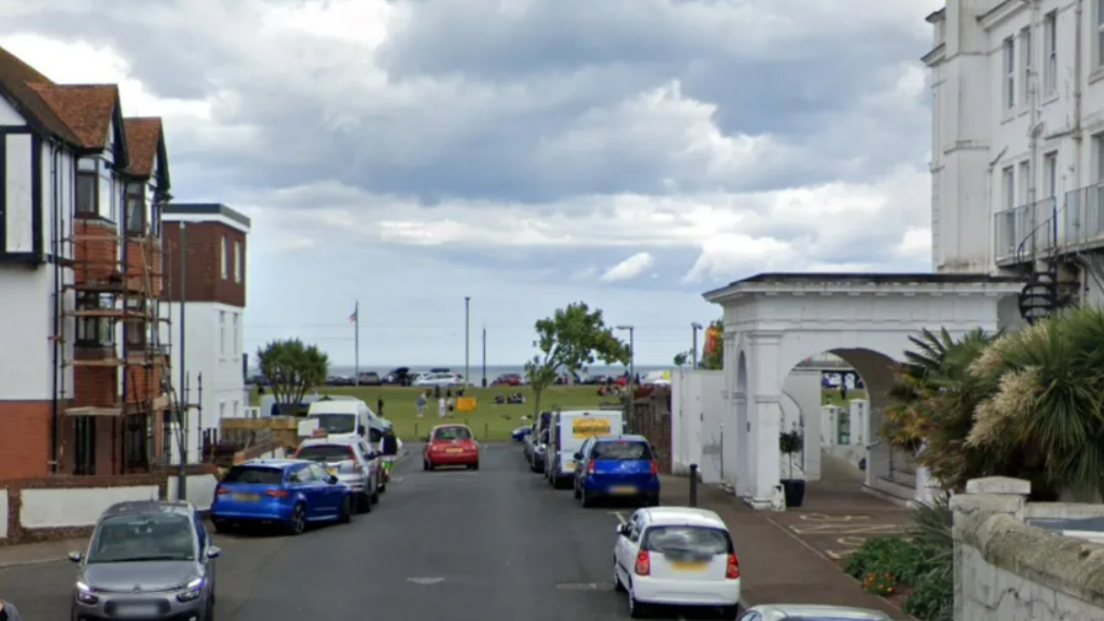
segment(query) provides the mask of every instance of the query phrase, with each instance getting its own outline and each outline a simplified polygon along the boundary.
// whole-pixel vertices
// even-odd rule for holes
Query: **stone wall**
[[[1104,621],[1104,545],[1028,524],[1035,519],[1064,519],[1104,517],[1104,505],[1027,502],[1031,483],[1022,480],[994,477],[969,481],[966,493],[951,499],[954,521],[955,621],[999,620],[1004,621]]]

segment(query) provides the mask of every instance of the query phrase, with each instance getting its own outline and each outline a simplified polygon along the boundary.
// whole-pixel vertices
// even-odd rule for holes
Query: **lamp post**
[[[465,296],[465,364],[464,385],[467,386],[470,381],[470,300],[471,300],[470,296]]]
[[[630,376],[629,385],[632,386],[636,384],[635,363],[634,328],[632,325],[618,325],[615,329],[628,331],[629,335],[630,355]]]
[[[698,366],[698,331],[703,329],[703,325],[697,322],[692,322],[691,326],[692,330],[692,368],[696,369]]]

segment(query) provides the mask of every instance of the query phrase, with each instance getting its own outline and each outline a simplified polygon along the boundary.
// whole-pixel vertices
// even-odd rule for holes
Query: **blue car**
[[[511,436],[514,441],[519,443],[524,441],[525,437],[531,433],[532,429],[531,424],[526,426],[522,426],[515,429],[511,432]]]
[[[342,483],[321,465],[313,461],[290,459],[276,460],[252,460],[232,467],[218,485],[210,513],[213,524],[219,533],[228,532],[238,525],[265,523],[279,523],[289,534],[298,535],[305,531],[308,523],[335,521],[347,524],[352,518],[354,507],[354,493],[351,487]]]
[[[654,452],[646,438],[637,434],[613,437],[595,437],[587,439],[575,456],[574,494],[584,507],[592,506],[596,501],[603,499],[631,499],[644,506],[655,506],[659,505],[660,483]]]

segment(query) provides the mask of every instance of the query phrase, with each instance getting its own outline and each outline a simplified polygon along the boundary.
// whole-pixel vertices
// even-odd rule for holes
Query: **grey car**
[[[211,621],[214,615],[216,573],[214,560],[220,556],[221,550],[212,544],[198,511],[188,502],[133,501],[114,504],[98,519],[86,553],[72,552],[68,558],[79,565],[72,601],[72,621],[93,621],[127,619],[146,621]]]

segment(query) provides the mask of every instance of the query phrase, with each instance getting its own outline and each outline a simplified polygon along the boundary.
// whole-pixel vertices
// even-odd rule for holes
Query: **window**
[[[225,359],[226,355],[226,317],[227,313],[224,311],[219,311],[219,350],[220,358]]]
[[[1058,178],[1057,152],[1046,153],[1044,157],[1044,196],[1051,198],[1057,196],[1057,176]]]
[[[78,316],[76,323],[76,345],[82,347],[105,348],[113,347],[115,343],[115,332],[112,318],[104,316]],[[87,311],[113,308],[112,296],[85,293],[77,297],[77,310],[83,310]]]
[[[1014,108],[1016,104],[1015,75],[1015,42],[1014,38],[1010,37],[1004,40],[1003,48],[1004,78],[1003,100],[1005,109],[1010,110]]]
[[[144,414],[125,416],[123,424],[124,463],[127,468],[141,469],[148,466],[148,452],[147,447],[152,443],[150,419]],[[165,447],[166,456],[168,454],[170,445],[166,442]]]
[[[1032,43],[1032,32],[1030,28],[1025,28],[1021,31],[1020,40],[1020,53],[1021,57],[1020,78],[1020,101],[1021,105],[1026,105],[1030,104],[1030,98],[1032,63],[1033,52]]]
[[[221,239],[221,247],[220,262],[221,278],[224,280],[228,279],[228,250],[229,240],[224,234]]]
[[[1004,209],[1011,209],[1015,207],[1015,178],[1014,169],[1011,165],[1003,169],[1002,174],[1002,189],[1003,193]]]
[[[1096,50],[1095,66],[1098,68],[1104,66],[1104,0],[1097,0],[1095,10],[1096,28],[1097,34],[1095,42]]]
[[[239,357],[241,352],[240,347],[240,313],[232,313],[232,333],[233,341],[231,345],[231,350],[235,359]]]
[[[127,186],[126,203],[126,223],[125,225],[127,233],[133,235],[142,235],[145,231],[146,224],[145,219],[145,203],[144,188],[142,184],[136,183],[132,183]]]
[[[96,419],[92,417],[74,417],[74,475],[96,475]]]
[[[79,171],[77,177],[77,202],[76,209],[78,216],[91,217],[99,216],[98,191],[98,176],[96,172],[92,171]]]
[[[1052,11],[1045,16],[1043,27],[1044,40],[1043,94],[1047,96],[1055,94],[1057,89],[1057,11]]]
[[[243,283],[243,247],[241,241],[234,241],[234,277],[236,283]]]
[[[1026,205],[1030,203],[1032,198],[1030,195],[1031,176],[1030,163],[1026,161],[1019,164],[1018,179],[1019,184],[1018,205]]]

